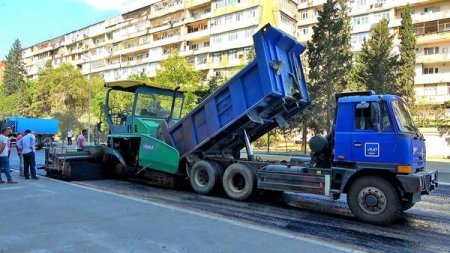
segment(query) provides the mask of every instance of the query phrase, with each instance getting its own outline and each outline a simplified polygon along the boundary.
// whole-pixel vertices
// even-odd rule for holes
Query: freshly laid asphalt
[[[283,231],[274,230],[255,224],[240,221],[221,216],[135,198],[105,191],[97,190],[66,182],[51,179],[41,176],[39,180],[26,180],[18,175],[18,171],[13,171],[13,177],[19,183],[0,185],[1,204],[0,227],[0,252],[200,252],[344,252],[352,250],[317,240],[309,239]],[[11,161],[13,169],[17,167],[14,157]]]

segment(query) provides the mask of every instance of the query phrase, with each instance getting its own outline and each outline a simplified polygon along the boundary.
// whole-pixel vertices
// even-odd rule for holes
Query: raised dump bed
[[[310,101],[299,55],[306,49],[291,36],[267,24],[253,36],[256,54],[256,58],[242,70],[224,84],[187,115],[165,131],[165,139],[180,152],[180,157],[185,157],[189,155],[215,155],[232,154],[236,157],[241,149],[245,146],[245,135],[248,136],[249,141],[253,141],[279,125],[283,127],[287,127],[286,119],[302,110]]]

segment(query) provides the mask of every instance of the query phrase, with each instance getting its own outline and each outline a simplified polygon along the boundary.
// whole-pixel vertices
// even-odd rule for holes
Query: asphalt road
[[[289,246],[285,246],[284,238],[279,238],[270,234],[271,233],[293,236],[288,242],[297,240],[303,244],[302,238],[310,239],[314,242],[323,242],[327,245],[339,245],[341,250],[349,249],[373,252],[450,252],[450,186],[441,186],[429,196],[423,196],[423,200],[406,212],[395,222],[387,227],[374,226],[358,222],[351,214],[345,202],[345,197],[337,201],[331,201],[326,198],[307,194],[284,193],[280,200],[262,195],[252,202],[240,202],[229,200],[220,193],[215,196],[203,196],[189,192],[154,187],[123,181],[109,180],[77,182],[71,184],[99,190],[146,203],[166,208],[155,213],[166,212],[172,208],[216,219],[230,221],[245,226],[256,226],[258,232],[261,227],[271,235],[258,243],[251,242],[252,247],[260,246],[261,248],[225,248],[224,252],[231,250],[237,252],[282,252],[291,252]],[[147,230],[138,226],[138,231],[144,238],[146,233],[152,233],[162,225],[160,220],[181,222],[180,229],[177,225],[173,228],[179,238],[179,230],[190,229],[191,224],[185,224],[180,216],[167,217],[157,216],[145,206],[133,206],[128,209],[130,213],[125,213],[126,217],[117,216],[113,219],[109,213],[118,208],[124,208],[122,207],[108,206],[99,210],[107,215],[102,218],[109,222],[119,222],[121,230],[127,231],[131,216],[134,212],[140,218],[147,218],[141,222],[147,224],[158,222],[158,227]],[[244,246],[256,239],[245,237],[245,240],[240,240],[241,236],[246,236],[249,231],[233,228],[234,236],[239,235],[234,243],[230,234],[214,234],[215,239],[207,239],[207,244],[220,238],[231,239],[223,243]],[[82,206],[94,206],[119,201],[115,199],[101,201],[88,201],[91,197],[85,197],[88,204],[78,203]],[[316,251],[306,243],[294,252]],[[224,228],[215,223],[207,223],[210,229],[221,232]],[[171,252],[201,252],[194,248],[184,251],[179,248],[172,248]],[[112,237],[104,230],[115,229],[111,227],[106,227],[100,232],[105,237]],[[184,244],[193,239],[182,233],[182,237]],[[75,203],[69,207],[77,211],[84,211]],[[1,234],[11,234],[11,230],[4,230],[2,225]],[[267,240],[273,245],[276,241],[278,247],[268,247]],[[55,196],[60,202],[67,196]],[[206,232],[195,231],[194,233],[204,236]],[[207,248],[199,248],[211,252],[220,252]],[[68,205],[71,201],[64,201],[60,204]],[[106,249],[93,247],[88,249],[99,250]],[[88,209],[87,216],[95,211]],[[59,185],[56,181],[50,180],[52,184]],[[3,243],[0,235],[0,250]],[[74,230],[78,236],[82,231]],[[46,183],[46,179],[37,182]],[[125,215],[121,213],[115,215]]]

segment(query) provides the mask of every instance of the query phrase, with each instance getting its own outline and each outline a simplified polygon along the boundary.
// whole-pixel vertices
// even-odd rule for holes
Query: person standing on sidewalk
[[[86,137],[88,132],[87,129],[83,129],[81,133],[77,138],[76,140],[77,142],[77,151],[83,151],[85,146],[86,146],[85,141],[85,137]]]
[[[17,155],[18,153],[19,159],[19,166],[20,176],[23,177],[24,175],[24,164],[23,160],[22,149],[20,148],[16,145]],[[22,133],[18,135],[16,139],[16,143],[20,141],[25,135],[25,133]]]
[[[8,141],[8,137],[11,133],[11,129],[9,128],[4,128],[1,130],[0,139],[0,183],[4,183],[4,182],[1,177],[1,172],[5,173],[7,179],[7,183],[17,183],[17,182],[13,180],[10,174],[9,158],[8,156],[9,150]]]
[[[72,138],[73,134],[72,130],[68,130],[67,133],[67,137],[68,145],[72,145]]]
[[[24,162],[24,173],[25,179],[30,179],[30,171],[31,173],[31,178],[34,179],[40,179],[36,176],[35,161],[35,141],[36,143],[35,137],[28,128],[25,132],[25,136],[18,142],[16,144],[18,147],[22,149],[22,153]]]

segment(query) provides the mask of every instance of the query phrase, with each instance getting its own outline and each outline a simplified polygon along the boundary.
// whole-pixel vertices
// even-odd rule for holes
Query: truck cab
[[[383,168],[388,170],[393,173],[397,173],[408,174],[423,171],[426,165],[426,152],[424,139],[422,135],[414,124],[405,102],[402,98],[392,95],[374,95],[352,96],[338,98],[337,114],[335,128],[335,141],[334,162],[337,164],[352,164],[360,168]]]

